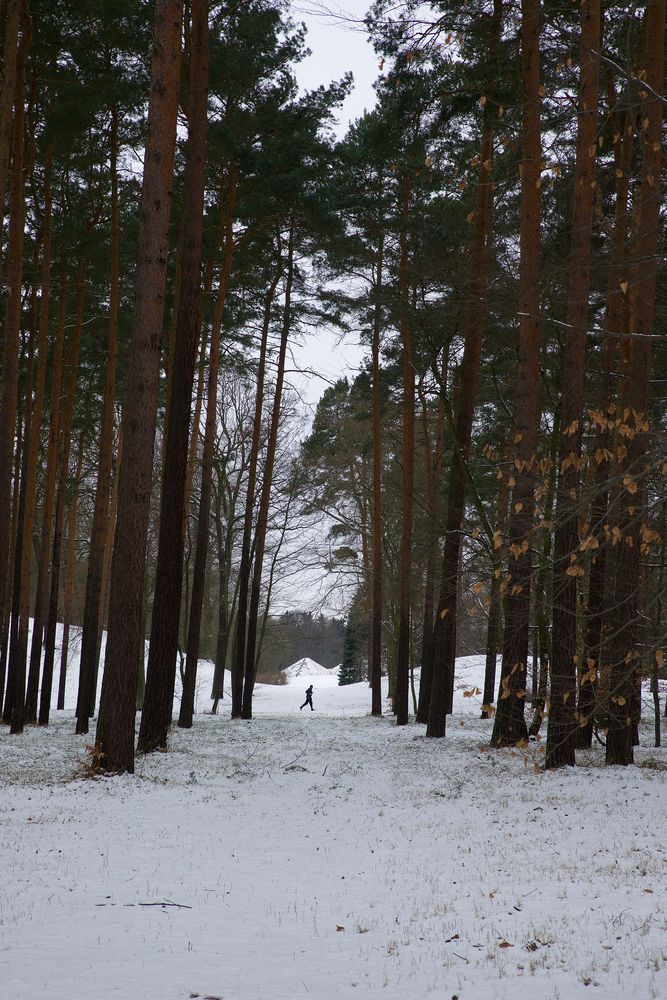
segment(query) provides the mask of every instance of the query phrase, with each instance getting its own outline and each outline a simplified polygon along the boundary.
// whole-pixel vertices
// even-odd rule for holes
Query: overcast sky
[[[306,42],[312,54],[296,67],[296,74],[302,89],[309,89],[338,80],[348,71],[353,71],[354,89],[340,110],[338,132],[342,136],[350,123],[374,106],[375,98],[372,86],[379,74],[378,59],[367,39],[363,21],[370,0],[351,0],[342,4],[295,1],[292,6],[294,21],[304,21],[308,30]],[[309,406],[313,408],[329,383],[342,375],[354,375],[364,354],[353,334],[341,340],[339,334],[323,328],[316,334],[310,334],[303,344],[294,346],[294,366],[320,373],[322,377],[291,375]]]

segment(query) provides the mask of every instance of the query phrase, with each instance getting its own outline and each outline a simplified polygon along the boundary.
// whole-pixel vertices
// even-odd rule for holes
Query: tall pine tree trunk
[[[372,424],[373,446],[373,485],[372,534],[371,611],[370,647],[371,715],[382,716],[381,674],[382,666],[382,451],[381,419],[382,415],[380,371],[380,339],[382,319],[381,298],[383,283],[384,245],[384,232],[380,233],[376,262],[372,343]]]
[[[491,111],[485,106],[480,157],[479,179],[475,206],[465,331],[465,343],[456,403],[454,453],[450,469],[445,540],[439,598],[435,617],[434,638],[433,680],[428,715],[427,736],[438,737],[445,734],[446,715],[451,709],[456,648],[459,573],[466,486],[465,464],[468,460],[481,355],[487,295],[489,255],[492,236],[492,175],[494,122]],[[495,2],[490,51],[496,51],[500,29],[500,4]]]
[[[60,283],[58,316],[52,364],[51,400],[42,521],[31,647],[25,710],[25,721],[30,723],[37,722],[37,704],[42,651],[47,612],[52,531],[56,494],[58,449],[60,435],[63,361],[68,280],[67,272],[63,266]]]
[[[134,771],[134,734],[137,652],[139,641],[157,409],[157,396],[168,248],[168,236],[179,86],[183,0],[156,0],[154,41],[143,182],[139,224],[139,244],[135,286],[135,300],[128,365],[129,377],[127,400],[123,414],[124,442],[120,473],[120,495],[113,556],[109,624],[100,710],[96,735],[98,768],[110,771]]]
[[[540,322],[540,224],[541,146],[539,52],[540,0],[522,0],[522,23],[521,27],[523,98],[520,232],[519,320],[518,378],[515,407],[515,485],[512,496],[509,527],[509,574],[511,578],[507,597],[500,687],[491,743],[495,747],[511,745],[528,738],[524,712],[529,635],[530,599],[532,572],[532,540],[536,454],[540,420],[539,374]]]
[[[63,710],[65,706],[65,691],[68,665],[69,641],[72,615],[74,571],[76,548],[76,532],[79,490],[84,455],[85,433],[81,432],[79,439],[78,454],[70,501],[67,534],[67,547],[63,613],[62,638],[60,668],[57,701],[57,710]]]
[[[553,579],[551,695],[547,729],[546,768],[575,764],[577,666],[577,616],[578,580],[584,573],[581,560],[579,529],[580,469],[588,322],[588,309],[592,256],[592,226],[595,189],[595,157],[597,149],[597,111],[599,88],[600,0],[582,0],[581,16],[580,80],[567,307],[566,317],[567,329],[563,356],[561,406],[561,436],[558,457]]]
[[[631,709],[634,697],[636,674],[640,666],[640,655],[637,646],[637,613],[643,506],[646,488],[651,361],[658,260],[657,256],[660,213],[661,132],[663,115],[665,22],[665,0],[649,0],[646,7],[646,95],[641,105],[643,136],[642,180],[639,195],[633,264],[626,292],[631,296],[632,338],[630,345],[630,364],[622,418],[627,443],[619,517],[619,525],[623,542],[618,547],[613,605],[615,610],[616,632],[611,647],[611,672],[606,760],[608,764],[626,765],[633,762]]]
[[[26,65],[30,40],[30,28],[26,5],[22,8],[21,25],[21,39],[17,58],[12,139],[12,165],[10,189],[5,318],[0,406],[0,610],[7,608],[7,596],[10,585],[9,554],[10,550],[12,474],[18,397],[19,346],[22,308],[22,283],[25,210],[24,203],[24,129],[25,117],[24,98]],[[8,689],[3,717],[8,722],[14,706],[14,692],[20,690],[17,708],[18,732],[23,728],[23,699],[25,679],[25,665],[12,664],[10,652]]]
[[[200,305],[207,118],[208,71],[208,0],[191,0],[190,110],[183,199],[185,221],[174,362],[175,371],[170,400],[161,503],[159,543],[148,662],[138,750],[143,753],[166,747],[172,716],[183,574],[185,484],[189,446],[189,429],[199,326],[198,317]]]
[[[428,713],[431,699],[434,653],[434,610],[437,579],[437,565],[440,553],[439,548],[440,491],[441,487],[442,455],[444,448],[444,431],[446,411],[445,401],[449,348],[449,343],[444,350],[434,446],[430,446],[426,405],[424,400],[423,405],[425,464],[427,487],[426,513],[427,517],[427,555],[422,635],[421,668],[416,721],[425,725],[428,721]]]
[[[252,580],[249,603],[241,717],[249,720],[252,716],[252,701],[256,669],[256,653],[261,585],[273,473],[278,438],[287,347],[291,323],[291,299],[294,271],[294,256],[293,251],[295,222],[291,219],[287,247],[285,296],[273,403],[262,482],[262,486],[255,537],[255,549]]]
[[[224,262],[220,282],[220,288],[211,339],[207,393],[206,421],[201,471],[201,483],[193,577],[193,586],[187,636],[185,673],[178,724],[181,728],[190,728],[192,723],[206,573],[210,530],[209,532],[213,463],[213,452],[217,426],[217,409],[220,336],[223,310],[229,285],[234,245],[233,224],[235,215],[236,171],[234,165],[230,165],[226,212],[226,229]]]
[[[603,328],[605,337],[602,350],[602,381],[599,410],[596,415],[597,432],[590,458],[595,464],[595,472],[590,520],[593,543],[585,618],[586,624],[584,663],[580,665],[577,712],[578,716],[577,747],[584,749],[591,747],[605,612],[605,582],[610,564],[606,531],[611,479],[613,472],[613,451],[615,399],[614,382],[618,351],[618,334],[627,327],[628,312],[624,305],[624,297],[619,284],[625,278],[629,224],[628,207],[635,119],[637,114],[636,95],[630,94],[624,127],[615,111],[617,100],[611,75],[607,70],[607,85],[610,112],[615,129],[614,148],[616,191],[612,256],[608,279],[607,296]]]
[[[251,447],[248,469],[240,564],[238,574],[238,584],[239,592],[235,644],[232,668],[232,718],[240,718],[242,710],[248,619],[248,600],[252,567],[252,526],[259,455],[265,384],[266,358],[272,306],[276,290],[282,271],[282,261],[265,296],[257,378]]]
[[[61,565],[62,539],[71,443],[72,424],[78,369],[85,296],[85,264],[82,260],[78,265],[75,323],[69,350],[69,376],[65,393],[65,406],[60,433],[60,472],[55,510],[49,603],[47,616],[44,661],[38,720],[40,725],[48,725],[52,690]]]
[[[119,304],[119,209],[118,186],[118,136],[119,118],[117,105],[111,104],[110,148],[110,172],[111,194],[110,211],[111,229],[109,310],[106,368],[95,495],[85,590],[80,662],[76,733],[87,734],[89,727],[89,707],[94,700],[94,681],[97,671],[97,653],[99,646],[99,630],[104,554],[111,527],[109,516],[109,499],[113,453],[113,441]]]
[[[0,268],[2,264],[5,204],[10,168],[10,157],[12,146],[12,112],[15,96],[18,60],[19,42],[20,0],[8,0],[4,26],[3,76],[0,91]]]
[[[409,310],[409,278],[408,274],[409,252],[410,185],[406,177],[402,184],[399,277],[401,354],[402,360],[402,461],[401,516],[399,559],[399,617],[396,678],[396,725],[407,725],[409,712],[409,683],[412,583],[412,552],[415,420],[415,350]]]

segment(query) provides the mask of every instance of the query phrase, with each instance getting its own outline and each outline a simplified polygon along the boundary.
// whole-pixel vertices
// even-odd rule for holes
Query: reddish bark
[[[260,594],[274,464],[277,446],[288,339],[291,326],[291,297],[294,273],[294,223],[291,219],[287,247],[285,295],[272,410],[263,474],[261,494],[254,543],[255,552],[249,604],[241,717],[249,720],[252,716],[252,700],[256,668],[256,655]],[[240,628],[240,605],[237,629]]]
[[[511,579],[507,598],[500,689],[491,743],[495,747],[511,745],[528,738],[524,712],[529,634],[530,597],[532,574],[531,536],[533,527],[536,451],[540,420],[539,373],[540,321],[540,227],[541,141],[539,57],[540,0],[522,0],[522,64],[523,96],[520,244],[518,376],[515,406],[515,481],[509,523],[509,568]]]
[[[634,258],[629,285],[631,299],[632,337],[630,341],[629,368],[622,418],[627,442],[619,520],[623,543],[618,546],[615,586],[613,596],[616,630],[611,646],[611,673],[609,697],[609,724],[606,748],[606,763],[626,765],[633,762],[632,707],[635,696],[635,682],[640,663],[640,654],[637,648],[637,623],[640,555],[648,445],[648,414],[658,260],[658,243],[661,200],[661,133],[663,114],[665,26],[665,0],[649,0],[646,7],[646,92],[641,107],[643,134],[642,180],[639,195],[636,229],[634,235]]]
[[[370,655],[371,712],[373,716],[382,716],[381,675],[382,651],[382,460],[380,354],[380,339],[382,315],[381,308],[381,297],[383,277],[384,233],[381,232],[376,262],[374,293],[375,298],[372,343],[372,423],[373,445],[373,484],[372,539],[371,606]]]
[[[409,707],[410,634],[411,630],[413,504],[414,468],[415,410],[414,337],[411,328],[409,308],[409,281],[408,276],[410,191],[409,182],[404,179],[401,203],[400,257],[399,266],[400,322],[402,369],[402,461],[401,516],[399,559],[399,619],[396,676],[396,725],[406,725],[408,721]]]
[[[145,753],[166,747],[172,715],[183,577],[181,572],[184,548],[184,504],[189,445],[189,429],[199,326],[198,318],[201,289],[208,83],[208,0],[191,0],[191,16],[190,105],[183,202],[185,218],[174,362],[175,373],[170,400],[161,503],[159,543],[145,692],[137,752]]]
[[[10,190],[6,290],[6,302],[0,406],[0,612],[6,608],[9,583],[9,555],[10,549],[12,476],[18,396],[18,364],[22,303],[21,299],[24,232],[24,126],[25,120],[24,97],[26,63],[30,41],[30,28],[26,2],[22,7],[21,24],[21,39],[17,58],[12,141],[12,166]],[[10,692],[20,691],[16,709],[18,732],[23,729],[23,695],[25,680],[25,664],[13,666],[10,652]],[[8,708],[13,708],[10,700]]]
[[[192,725],[206,570],[208,552],[214,442],[217,422],[218,379],[221,324],[226,297],[229,286],[234,245],[233,228],[235,213],[236,183],[236,168],[232,165],[230,171],[225,215],[226,221],[225,254],[211,337],[207,394],[206,420],[201,470],[201,482],[192,594],[188,627],[185,675],[178,723],[179,727],[188,728]]]
[[[567,330],[564,353],[560,419],[561,433],[558,456],[553,578],[551,697],[547,731],[546,769],[575,764],[577,669],[577,616],[578,578],[585,572],[580,564],[579,511],[580,469],[589,302],[592,256],[592,228],[595,188],[595,155],[597,147],[597,114],[600,69],[599,56],[601,17],[600,0],[583,0],[581,8],[581,36],[579,101],[566,320]]]
[[[101,703],[96,736],[96,764],[101,770],[134,772],[134,732],[137,653],[141,628],[141,613],[157,408],[160,350],[168,249],[168,237],[179,84],[183,0],[156,0],[154,41],[148,113],[148,123],[139,224],[139,246],[135,285],[135,299],[128,366],[129,378],[127,400],[123,414],[124,442],[121,464],[119,506],[113,558],[109,625]]]
[[[106,367],[95,495],[85,590],[78,693],[76,733],[87,734],[95,691],[94,679],[97,672],[99,641],[99,628],[104,555],[110,530],[109,501],[112,463],[119,305],[119,210],[118,187],[118,109],[112,104],[110,128],[110,174],[111,190],[110,213],[111,232],[110,263],[109,314]]]
[[[81,261],[78,268],[75,322],[68,353],[69,376],[64,396],[65,404],[60,435],[60,471],[55,512],[50,591],[46,632],[43,671],[38,720],[40,725],[48,725],[52,690],[61,565],[62,539],[67,485],[69,476],[69,462],[73,414],[77,379],[85,295],[85,263]]]

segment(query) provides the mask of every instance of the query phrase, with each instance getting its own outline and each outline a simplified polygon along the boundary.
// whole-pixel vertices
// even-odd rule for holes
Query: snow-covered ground
[[[338,684],[338,673],[339,667],[328,668],[308,657],[303,657],[283,670],[282,673],[288,680],[299,677],[313,678],[314,677],[325,677],[332,680],[334,684]]]
[[[495,1000],[567,1000],[598,995],[606,1000],[667,998],[667,843],[664,836],[667,754],[653,749],[647,722],[635,768],[604,768],[602,746],[582,756],[578,769],[545,774],[540,743],[521,751],[488,751],[491,722],[479,720],[480,688],[484,660],[470,656],[459,661],[455,710],[445,740],[425,740],[423,727],[369,718],[369,689],[364,683],[340,688],[324,675],[302,675],[282,686],[259,686],[252,723],[199,713],[191,731],[174,730],[169,751],[138,759],[136,775],[90,780],[78,776],[88,739],[73,736],[72,705],[46,729],[31,729],[18,738],[0,729],[0,996],[9,1000],[188,1000],[195,997],[253,1000],[353,998]],[[202,662],[198,705],[207,708],[211,666]],[[299,712],[304,688],[313,681],[315,712]]]

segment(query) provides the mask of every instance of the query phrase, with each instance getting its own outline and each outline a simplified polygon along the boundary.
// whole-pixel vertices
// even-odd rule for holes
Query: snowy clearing
[[[332,678],[313,677],[315,712],[298,712],[308,680],[302,676],[283,686],[260,686],[252,723],[199,714],[191,731],[174,730],[170,752],[137,759],[137,775],[94,780],[75,777],[90,739],[74,737],[71,710],[54,717],[54,725],[10,738],[6,726],[0,732],[0,767],[4,785],[0,832],[0,931],[3,998],[60,1000],[187,1000],[196,996],[236,1000],[349,997],[484,1000],[559,1000],[597,995],[612,999],[667,997],[667,846],[663,840],[667,753],[654,750],[648,721],[634,769],[604,769],[602,747],[581,756],[578,770],[547,774],[539,770],[542,748],[488,752],[491,722],[479,720],[479,700],[462,695],[481,680],[482,657],[460,660],[456,710],[444,741],[425,740],[423,727],[370,719],[368,686],[336,687]],[[202,664],[200,709],[206,698],[211,667]]]

